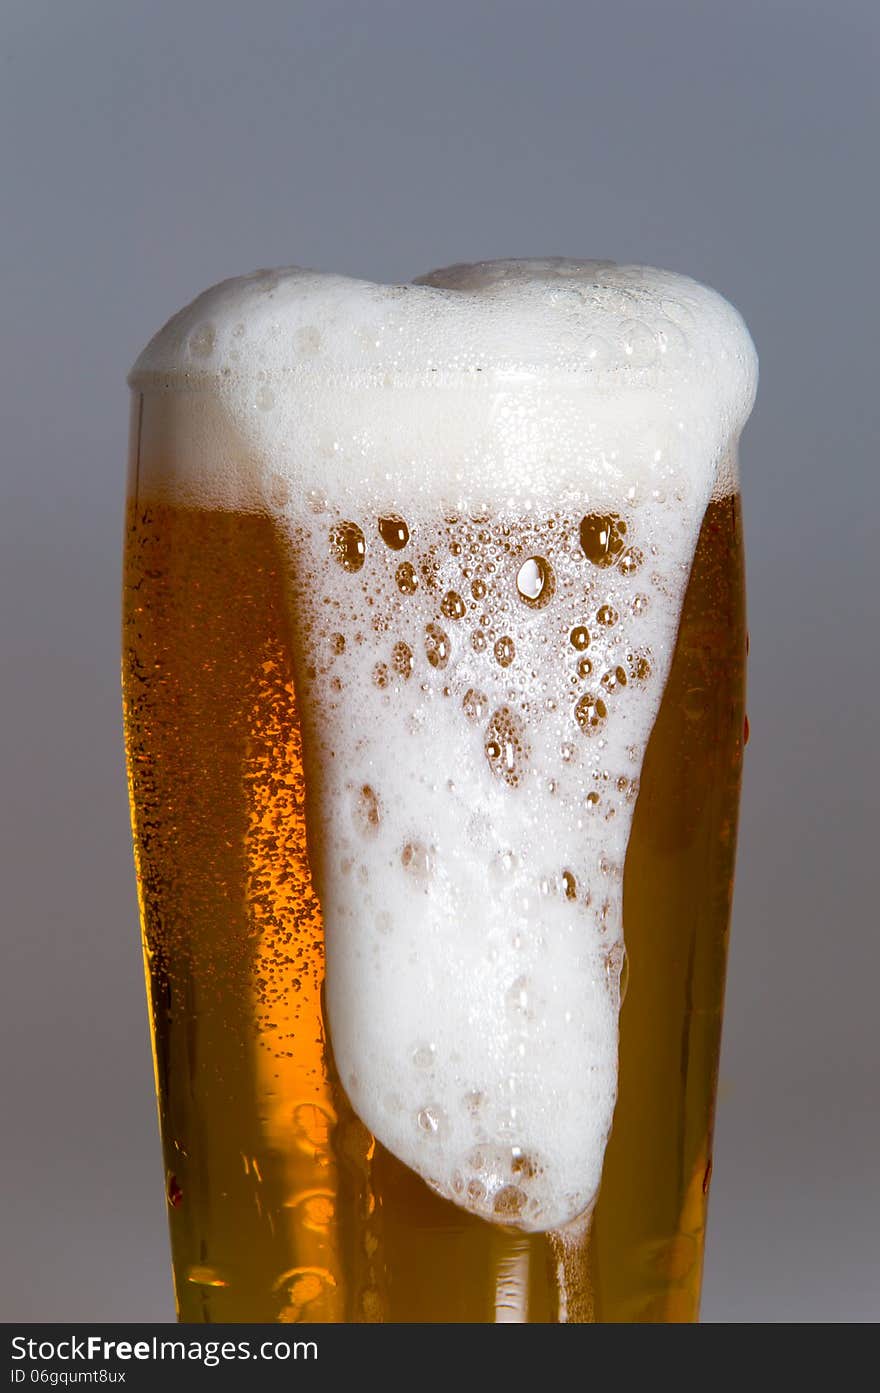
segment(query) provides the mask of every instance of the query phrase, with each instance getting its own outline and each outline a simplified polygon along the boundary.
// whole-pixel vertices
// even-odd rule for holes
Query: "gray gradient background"
[[[3,945],[0,1059],[4,1075],[2,1319],[170,1319],[173,1309],[124,783],[118,685],[119,574],[127,407],[124,373],[147,337],[198,290],[230,274],[290,262],[398,281],[452,260],[556,253],[652,262],[696,275],[730,296],[750,324],[762,361],[759,402],[743,442],[752,646],[748,755],[703,1312],[708,1321],[873,1320],[878,1314],[877,928],[875,883],[876,643],[877,440],[878,18],[877,0],[510,0],[251,0],[247,1],[6,0],[0,22],[0,406],[2,450]]]

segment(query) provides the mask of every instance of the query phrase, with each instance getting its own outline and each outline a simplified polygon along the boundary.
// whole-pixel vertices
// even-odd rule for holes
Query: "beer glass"
[[[178,1317],[191,1322],[659,1322],[697,1319],[744,731],[745,604],[736,448],[756,390],[755,351],[739,316],[721,297],[683,277],[646,268],[554,260],[457,266],[401,287],[294,270],[258,273],[211,289],[158,333],[134,368],[125,555],[123,685],[131,807]]]

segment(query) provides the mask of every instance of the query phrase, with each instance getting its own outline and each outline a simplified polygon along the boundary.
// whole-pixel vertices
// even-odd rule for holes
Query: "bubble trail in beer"
[[[597,1193],[615,1102],[623,934],[622,875],[642,761],[668,673],[689,572],[706,505],[734,487],[723,472],[753,401],[755,354],[739,315],[718,295],[679,275],[603,262],[495,262],[437,272],[411,286],[382,286],[304,271],[262,273],[215,287],[169,323],[139,360],[132,381],[204,386],[211,425],[194,431],[188,472],[163,486],[202,506],[272,513],[289,542],[289,602],[303,730],[310,857],[326,930],[328,1019],[338,1074],[358,1115],[385,1147],[445,1197],[489,1221],[530,1231],[560,1230],[590,1209]]]

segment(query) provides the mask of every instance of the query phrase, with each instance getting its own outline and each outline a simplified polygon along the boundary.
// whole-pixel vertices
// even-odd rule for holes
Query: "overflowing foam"
[[[494,262],[433,273],[416,285],[388,287],[297,270],[261,273],[213,288],[173,319],[145,350],[131,376],[137,390],[165,393],[164,406],[145,415],[140,488],[201,506],[271,510],[289,538],[290,606],[307,765],[310,856],[326,925],[328,1020],[337,1068],[354,1108],[380,1141],[443,1195],[491,1220],[533,1230],[559,1228],[589,1208],[598,1187],[616,1093],[623,864],[644,753],[666,680],[691,561],[708,499],[735,486],[735,445],[755,394],[756,356],[740,316],[715,293],[671,273],[604,263]]]

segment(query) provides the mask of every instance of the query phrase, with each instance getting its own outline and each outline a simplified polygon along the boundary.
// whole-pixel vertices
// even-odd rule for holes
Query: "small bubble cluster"
[[[343,521],[334,526],[330,532],[330,546],[333,557],[342,568],[351,573],[359,571],[365,562],[366,546],[364,535],[360,527],[355,522]]]
[[[465,715],[472,722],[479,721],[487,711],[488,699],[483,692],[473,688],[469,688],[464,696],[462,704]]]
[[[510,953],[522,965],[499,990],[498,1009],[512,1068],[503,1089],[473,1082],[466,1111],[480,1135],[462,1152],[458,1116],[447,1085],[449,1046],[416,1037],[407,1047],[408,1068],[422,1081],[407,1106],[388,1103],[391,1134],[410,1123],[396,1144],[424,1174],[431,1185],[487,1219],[526,1228],[541,1226],[548,1171],[531,1142],[519,1138],[519,1072],[529,1069],[549,1000],[535,954],[561,952],[567,923],[596,948],[592,982],[612,1013],[621,999],[621,844],[637,792],[641,747],[613,735],[618,713],[633,713],[654,689],[654,657],[640,624],[649,607],[642,562],[648,543],[637,517],[560,509],[526,519],[473,513],[412,521],[404,509],[353,516],[326,498],[318,520],[295,538],[299,554],[310,555],[319,543],[313,575],[321,576],[320,539],[330,563],[322,583],[302,589],[313,596],[306,646],[325,655],[313,665],[306,705],[320,713],[319,737],[329,724],[346,733],[352,842],[341,848],[333,885],[358,887],[352,922],[375,925],[377,962],[406,942],[408,971],[430,954],[437,929],[420,928],[419,905],[480,935],[484,912],[471,901],[441,909],[466,864],[496,887],[500,938],[484,945],[490,982]],[[445,798],[450,812],[437,821],[411,813],[421,802],[439,807]],[[339,745],[324,756],[322,778],[335,777]],[[449,843],[452,808],[464,840],[456,851]],[[551,835],[524,832],[537,812]],[[606,851],[589,859],[590,827]],[[383,705],[371,713],[365,697],[371,688]],[[572,1023],[581,1008],[573,1001],[561,1018]],[[457,1156],[445,1173],[437,1158]]]
[[[409,529],[404,519],[396,514],[379,518],[378,523],[379,535],[388,547],[395,551],[399,551],[406,547],[409,541]]]
[[[405,595],[411,595],[415,593],[418,587],[418,577],[411,563],[403,562],[398,567],[396,573],[396,582],[398,590]]]
[[[413,653],[408,644],[402,641],[398,641],[394,644],[392,652],[392,666],[394,671],[405,680],[409,680],[413,673],[415,662]]]
[[[540,1179],[542,1168],[538,1160],[518,1146],[499,1146],[484,1143],[473,1148],[463,1159],[460,1168],[454,1171],[451,1184],[453,1193],[463,1205],[485,1218],[517,1226],[525,1216],[536,1207],[534,1198],[530,1196],[530,1182]]]
[[[578,701],[574,709],[575,719],[580,729],[587,735],[595,734],[603,725],[607,716],[607,708],[602,698],[592,693],[585,693]]]
[[[528,751],[522,720],[509,707],[503,706],[494,713],[488,724],[484,746],[488,764],[494,775],[515,788],[521,779]]]
[[[437,624],[429,623],[425,630],[425,649],[428,661],[433,668],[440,670],[445,669],[449,661],[451,649],[450,641],[447,635]]]

